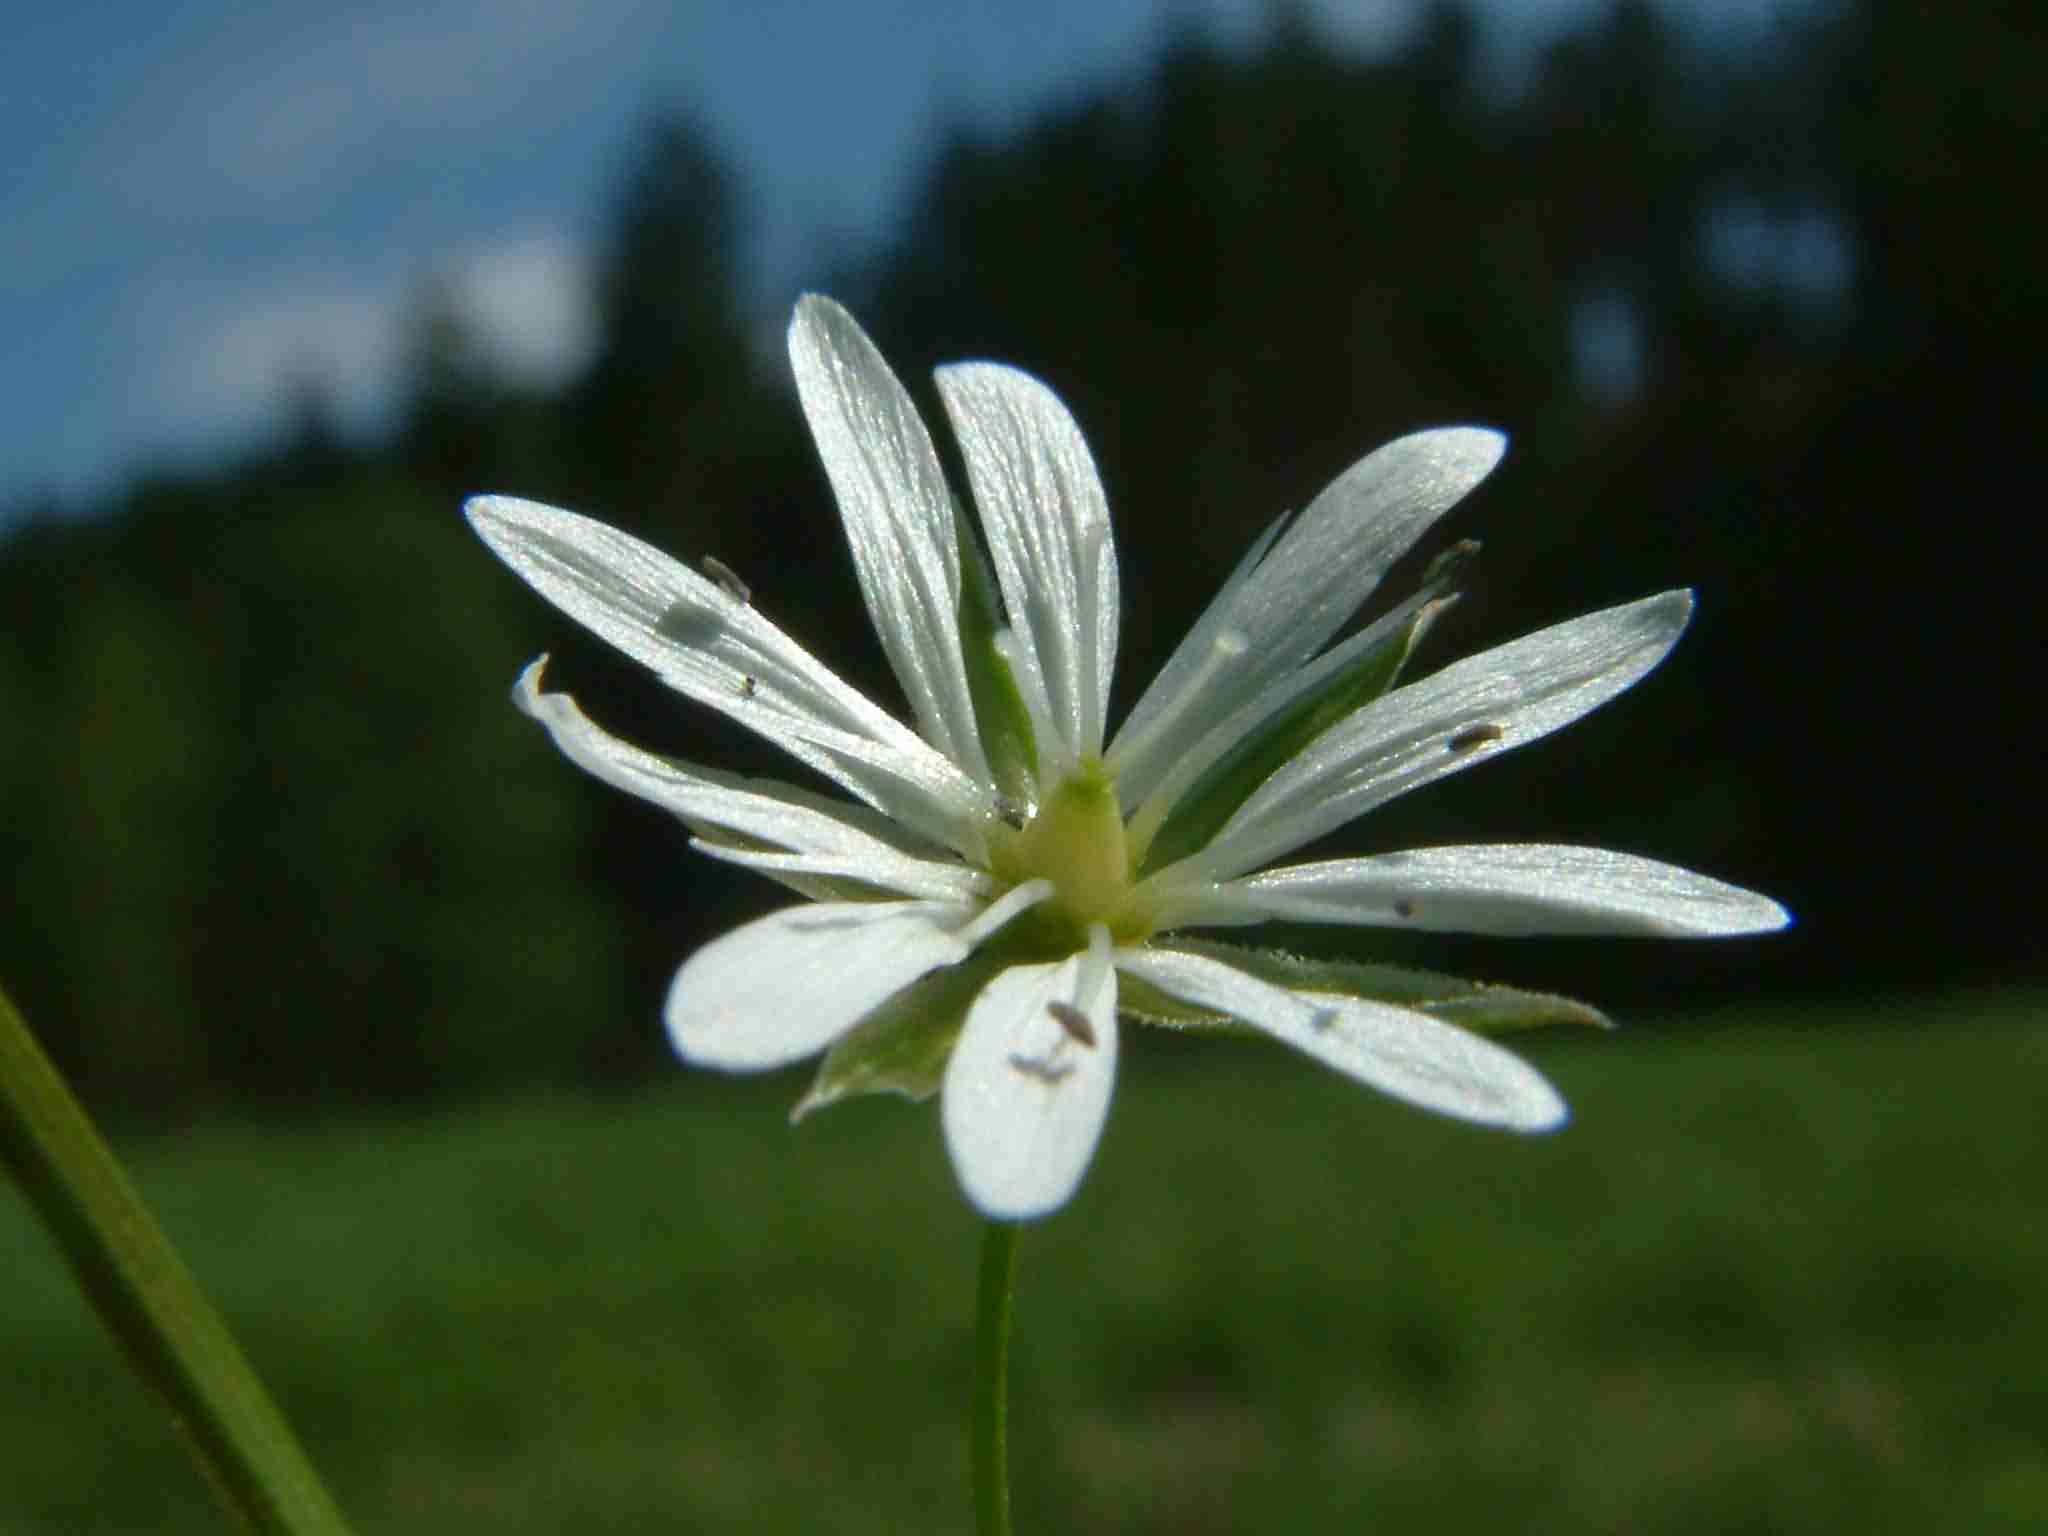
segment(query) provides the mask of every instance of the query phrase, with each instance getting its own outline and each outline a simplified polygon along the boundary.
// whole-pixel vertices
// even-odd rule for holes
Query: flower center
[[[1093,757],[1086,759],[1046,795],[1033,818],[1018,830],[998,826],[991,851],[991,870],[1011,886],[1037,877],[1052,881],[1056,894],[1034,911],[1033,917],[1059,926],[1058,946],[1065,950],[1070,942],[1085,945],[1089,924],[1104,923],[1119,942],[1146,937],[1152,926],[1133,896],[1132,870],[1113,776]]]

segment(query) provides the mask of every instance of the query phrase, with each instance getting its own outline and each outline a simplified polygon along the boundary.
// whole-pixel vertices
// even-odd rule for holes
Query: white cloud
[[[139,339],[145,347],[154,332],[157,353],[149,391],[151,411],[169,439],[219,444],[248,444],[278,431],[309,393],[325,402],[341,425],[354,433],[373,429],[385,421],[402,363],[404,309],[396,286],[364,284],[337,274],[304,274],[262,289],[191,305],[181,295],[161,290],[144,307]]]
[[[456,263],[449,286],[456,310],[488,364],[510,383],[530,388],[549,388],[565,383],[592,360],[599,337],[591,258],[588,249],[560,232],[538,230],[470,250]]]
[[[1264,0],[761,0],[734,7],[647,0],[369,0],[355,6],[189,4],[57,7],[0,51],[0,122],[9,130],[9,238],[0,249],[0,487],[43,480],[96,493],[144,456],[172,454],[196,462],[287,421],[295,392],[322,387],[348,422],[378,426],[396,394],[417,283],[439,273],[477,333],[482,353],[513,381],[545,383],[572,371],[591,346],[585,259],[569,240],[530,233],[589,220],[594,182],[632,145],[643,110],[662,101],[688,103],[744,178],[755,239],[746,274],[772,311],[819,262],[826,235],[843,254],[880,240],[949,122],[1003,132],[1064,98],[1141,80],[1162,17],[1204,17],[1223,42],[1257,36],[1272,12]],[[1331,39],[1370,50],[1414,16],[1420,0],[1311,0],[1310,12]],[[1790,231],[1792,276],[1854,267],[1824,223]],[[1604,9],[1605,0],[1487,0],[1489,18],[1579,19]],[[1698,18],[1813,12],[1819,0],[1668,0]]]
[[[158,287],[136,317],[137,345],[155,353],[147,404],[168,436],[214,443],[255,441],[282,428],[308,393],[323,401],[344,429],[358,434],[385,427],[401,397],[423,281],[314,270],[263,287],[194,302],[188,290]],[[438,262],[443,289],[485,364],[512,385],[543,390],[563,384],[590,361],[598,337],[589,256],[584,247],[559,231],[536,230],[468,248]]]

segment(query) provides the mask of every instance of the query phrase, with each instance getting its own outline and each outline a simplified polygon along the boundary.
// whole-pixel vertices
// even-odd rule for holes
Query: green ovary
[[[1062,949],[1084,945],[1089,925],[1101,921],[1119,943],[1143,939],[1152,930],[1149,918],[1134,897],[1131,863],[1113,779],[1096,760],[1090,760],[1049,792],[1030,821],[1019,831],[1000,827],[991,858],[992,870],[1010,886],[1041,877],[1054,883],[1055,895],[1027,916],[1039,925],[1058,929],[1046,936]]]

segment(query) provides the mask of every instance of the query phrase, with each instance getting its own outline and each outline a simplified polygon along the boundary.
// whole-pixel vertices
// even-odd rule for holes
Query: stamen
[[[1078,1007],[1072,1004],[1056,1000],[1047,1004],[1049,1015],[1060,1025],[1066,1036],[1082,1046],[1092,1047],[1097,1044],[1097,1037],[1088,1016]]]
[[[958,937],[970,946],[977,945],[1025,910],[1052,897],[1056,888],[1051,880],[1040,878],[1021,883],[1006,893],[960,930]]]
[[[1097,577],[1109,531],[1106,523],[1092,522],[1083,530],[1078,578],[1079,672],[1076,680],[1085,713],[1079,723],[1080,739],[1075,745],[1078,751],[1101,754],[1105,729],[1104,711],[1107,703],[1098,686],[1101,661],[1098,642],[1101,593]]]
[[[1091,998],[1099,995],[1108,979],[1111,963],[1112,940],[1107,926],[1100,922],[1090,923],[1088,934],[1088,949],[1081,959],[1076,982],[1076,998]]]
[[[1079,964],[1073,1002],[1057,999],[1047,1001],[1047,1012],[1062,1032],[1042,1055],[1034,1057],[1014,1052],[1009,1059],[1014,1070],[1052,1086],[1074,1071],[1074,1063],[1061,1060],[1069,1045],[1093,1049],[1100,1039],[1080,1000],[1098,996],[1108,975],[1112,942],[1107,927],[1099,922],[1090,925],[1088,947]]]
[[[1166,705],[1156,711],[1146,728],[1135,736],[1126,735],[1120,738],[1105,759],[1105,765],[1114,776],[1134,758],[1144,755],[1153,745],[1195,702],[1222,669],[1245,655],[1249,648],[1247,636],[1240,630],[1224,629],[1217,634],[1205,656]]]
[[[1216,672],[1245,653],[1249,646],[1241,631],[1226,630],[1218,635],[1205,661],[1166,709],[1159,712],[1148,729],[1133,743],[1118,742],[1116,756],[1121,763],[1128,755],[1143,749],[1156,739]],[[1186,759],[1180,769],[1163,775],[1152,793],[1131,817],[1128,826],[1128,843],[1137,852],[1140,863],[1173,806],[1193,781],[1194,760]]]

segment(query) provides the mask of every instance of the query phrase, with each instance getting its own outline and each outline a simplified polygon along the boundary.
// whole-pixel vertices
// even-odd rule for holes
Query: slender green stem
[[[0,1152],[55,1238],[88,1299],[143,1377],[163,1396],[224,1501],[256,1536],[348,1536],[345,1523],[259,1381],[107,1147],[6,996],[0,991]]]
[[[973,1460],[977,1536],[1011,1536],[1007,1447],[1008,1356],[1020,1227],[992,1219],[985,1225],[980,1257],[977,1312],[975,1384],[973,1406]]]

